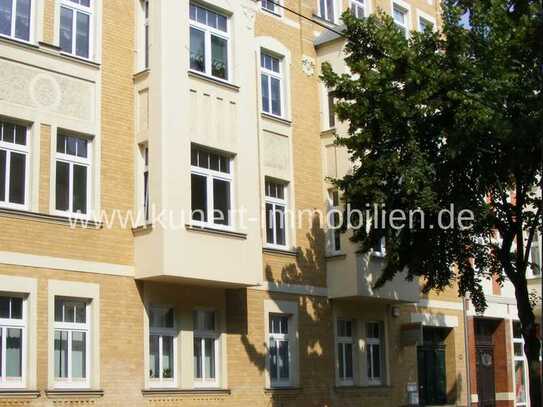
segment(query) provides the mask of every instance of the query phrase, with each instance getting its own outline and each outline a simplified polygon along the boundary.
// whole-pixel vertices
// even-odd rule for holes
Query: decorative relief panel
[[[94,121],[95,85],[86,81],[46,71],[9,61],[0,60],[0,101],[7,102],[35,109],[45,110],[79,120]]]
[[[282,179],[288,180],[290,177],[290,157],[289,138],[284,136],[273,133],[267,131],[263,131],[263,163],[266,173],[266,175],[275,176]]]

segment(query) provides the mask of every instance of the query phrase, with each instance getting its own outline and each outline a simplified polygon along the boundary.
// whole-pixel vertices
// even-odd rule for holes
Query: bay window
[[[229,80],[229,36],[228,17],[224,15],[195,4],[190,4],[189,10],[190,28],[190,69],[196,71],[224,80]]]
[[[291,384],[291,354],[289,336],[289,316],[280,314],[269,314],[269,336],[268,340],[269,346],[269,358],[270,378],[272,386],[287,386]]]
[[[91,52],[92,46],[93,3],[92,2],[96,0],[61,0],[60,11],[59,44],[62,51],[82,58],[88,59],[92,58]]]
[[[354,371],[353,367],[354,353],[353,326],[353,322],[350,320],[337,319],[336,339],[337,347],[337,358],[338,376],[339,382],[343,385],[354,385]]]
[[[175,367],[176,353],[176,341],[175,316],[173,308],[155,306],[151,306],[149,312],[149,377],[151,386],[164,387],[175,386],[176,382],[176,371]]]
[[[90,176],[91,174],[91,144],[88,139],[76,136],[59,134],[57,137],[55,198],[55,210],[61,213],[70,215],[83,216],[90,214],[91,190]]]
[[[5,388],[13,388],[24,387],[25,353],[26,331],[24,303],[24,299],[21,297],[8,296],[0,294],[0,389]]]
[[[282,61],[279,57],[273,56],[265,52],[261,52],[261,82],[262,104],[262,110],[263,112],[277,116],[282,116],[283,112],[282,89],[283,78],[282,71]]]
[[[366,325],[366,344],[367,366],[367,373],[368,383],[371,385],[379,385],[383,384],[383,369],[384,365],[383,352],[383,345],[382,324],[379,322],[368,322]]]
[[[286,185],[283,183],[267,180],[265,183],[265,197],[266,219],[266,241],[268,246],[275,246],[284,247],[287,245],[286,234],[286,212],[287,208]]]
[[[31,26],[32,4],[32,0],[0,0],[0,35],[24,41],[31,41]]]
[[[217,330],[216,314],[214,311],[202,310],[195,310],[193,313],[193,318],[194,334],[193,338],[194,348],[193,354],[194,360],[194,387],[214,387],[218,385],[219,359],[219,336]]]
[[[191,153],[191,200],[192,220],[194,224],[207,225],[222,228],[229,228],[232,224],[231,214],[232,200],[232,159],[224,154],[194,146],[192,146]]]
[[[90,302],[82,299],[59,297],[55,297],[54,310],[54,371],[55,383],[57,387],[89,387],[90,360]]]
[[[17,124],[6,121],[0,121],[0,206],[16,209],[27,209],[28,205],[28,192],[29,162],[30,152],[28,140],[28,128]]]

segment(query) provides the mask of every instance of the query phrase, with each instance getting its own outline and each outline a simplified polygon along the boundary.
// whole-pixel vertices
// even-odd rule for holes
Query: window
[[[0,3],[0,35],[9,37],[24,41],[30,41],[31,29],[31,22],[32,0],[2,0]]]
[[[228,59],[229,51],[228,43],[229,39],[228,26],[228,18],[220,13],[215,12],[194,4],[190,4],[190,69],[224,80],[229,80],[229,63]]]
[[[263,112],[278,116],[282,116],[283,107],[282,106],[282,86],[281,59],[261,51],[261,82],[262,104],[262,108]]]
[[[227,227],[231,225],[231,214],[230,214],[232,202],[231,191],[232,177],[231,158],[223,154],[192,146],[191,153],[191,195],[192,219],[194,223],[207,224],[217,227]]]
[[[25,321],[26,317],[24,307],[24,301],[22,297],[0,296],[0,388],[20,387],[24,387],[25,351],[26,334]]]
[[[60,387],[66,386],[77,387],[89,387],[90,357],[89,347],[90,337],[89,327],[90,315],[90,303],[84,300],[71,298],[55,297],[54,320],[54,374],[56,385]]]
[[[62,51],[82,58],[91,59],[91,41],[92,13],[93,15],[91,0],[61,0],[60,17],[60,23],[59,44]]]
[[[145,222],[149,221],[149,161],[149,149],[146,144],[141,146],[141,151],[143,158],[143,206],[142,204],[144,214],[144,218]]]
[[[216,313],[213,311],[196,310],[193,314],[194,332],[194,373],[195,387],[210,387],[217,386],[218,382],[217,378],[219,369],[218,368],[219,341],[216,326]]]
[[[57,138],[56,171],[55,202],[55,207],[57,211],[74,215],[88,215],[90,212],[90,188],[91,152],[89,140],[81,137],[59,134]]]
[[[142,0],[141,3],[143,18],[143,56],[144,54],[143,63],[143,68],[145,69],[149,68],[149,34],[150,36],[149,27],[149,0]]]
[[[268,245],[285,247],[287,245],[286,238],[286,211],[287,207],[286,190],[286,184],[268,180],[265,183],[265,191],[266,221],[266,241]]]
[[[524,340],[522,334],[520,321],[513,321],[513,363],[514,367],[515,401],[515,406],[527,406],[528,391],[527,388],[527,369],[526,360],[524,352]]]
[[[272,386],[290,385],[290,364],[291,354],[289,346],[289,338],[288,333],[289,317],[286,315],[270,314],[269,319],[269,340],[270,376]]]
[[[385,242],[385,238],[383,236],[381,239],[377,241],[373,247],[373,255],[379,257],[384,257],[386,254]]]
[[[280,4],[279,6],[281,0],[261,0],[261,5],[262,9],[273,14],[277,15],[281,15],[281,9]]]
[[[4,121],[0,121],[0,206],[9,207],[16,209],[25,209],[28,205],[27,201],[28,179],[28,171],[30,150],[28,144],[28,131],[27,127]]]
[[[541,276],[541,267],[543,263],[543,249],[540,242],[540,238],[536,235],[533,240],[530,252],[530,268],[532,277]]]
[[[336,190],[330,190],[328,200],[329,198],[329,210],[332,211],[332,215],[327,219],[330,223],[329,235],[330,245],[330,250],[331,254],[340,252],[341,248],[341,232],[339,228],[340,226],[340,217],[339,192]]]
[[[427,30],[432,31],[433,31],[434,27],[434,23],[428,19],[419,16],[419,31],[423,32]]]
[[[335,1],[333,0],[319,0],[319,14],[321,18],[329,22],[334,23],[335,23],[336,19],[335,18]]]
[[[176,336],[174,312],[173,308],[165,307],[151,306],[149,312],[149,376],[151,385],[160,387],[175,386],[175,359],[176,349],[175,340]]]
[[[366,17],[366,11],[365,0],[351,0],[350,3],[350,10],[352,15],[358,18],[362,18]]]
[[[328,94],[328,122],[329,128],[334,128],[335,126],[335,104],[334,97],[331,91]]]
[[[342,384],[351,385],[354,383],[353,362],[354,358],[353,355],[353,324],[351,320],[346,320],[338,319],[337,324],[336,340],[337,346],[338,376],[339,380]]]
[[[393,9],[393,19],[396,25],[404,36],[406,39],[408,36],[408,10],[395,3],[394,2]]]
[[[369,384],[374,385],[380,385],[383,381],[383,376],[382,372],[384,363],[383,362],[382,339],[382,332],[381,323],[377,322],[368,322],[366,325],[366,343],[367,365],[367,375]]]

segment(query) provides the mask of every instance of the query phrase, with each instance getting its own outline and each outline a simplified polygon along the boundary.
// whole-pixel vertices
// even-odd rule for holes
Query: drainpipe
[[[466,301],[467,301],[465,297],[462,298],[463,312],[464,325],[465,349],[465,355],[467,386],[466,385],[467,391],[467,407],[471,407],[472,403],[471,402],[471,379],[470,368],[469,347],[468,322],[467,318]]]

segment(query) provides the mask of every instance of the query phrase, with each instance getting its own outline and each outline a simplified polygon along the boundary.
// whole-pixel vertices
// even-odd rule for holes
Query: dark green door
[[[418,347],[418,365],[419,387],[419,397],[421,406],[447,404],[446,383],[445,345],[440,345],[430,344]]]

